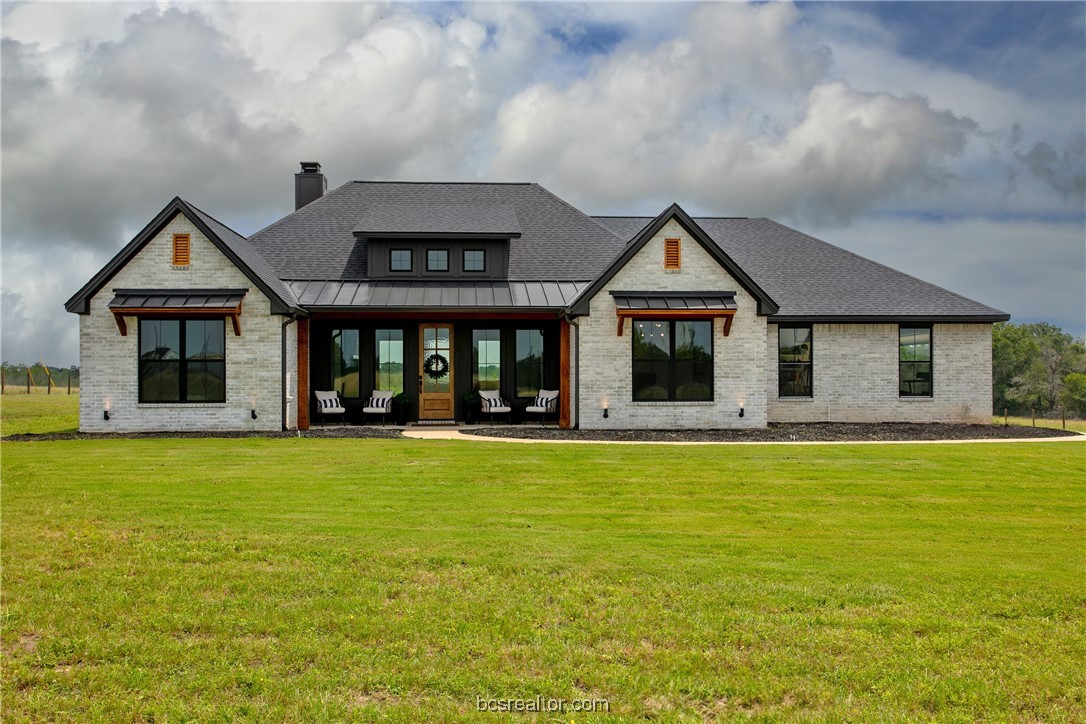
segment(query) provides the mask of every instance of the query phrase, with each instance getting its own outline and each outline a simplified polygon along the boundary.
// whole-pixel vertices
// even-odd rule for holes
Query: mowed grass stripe
[[[250,717],[255,718],[474,718],[476,697],[607,697],[615,717],[807,716],[837,718],[993,717],[1074,719],[1086,716],[1083,569],[1086,511],[1083,444],[700,447],[515,445],[416,441],[211,439],[5,443],[2,448],[4,718]]]

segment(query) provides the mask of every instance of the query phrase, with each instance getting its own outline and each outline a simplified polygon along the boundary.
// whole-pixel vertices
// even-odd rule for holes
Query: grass
[[[6,393],[0,397],[0,435],[7,435],[29,433],[46,433],[75,432],[78,427],[78,394],[68,395],[62,392],[58,394],[25,394],[25,388],[21,395]]]
[[[476,697],[607,698],[611,718],[1082,719],[1086,716],[1083,548],[1086,535],[1083,444],[696,447],[522,445],[433,441],[211,440],[90,440],[2,444],[2,681],[5,719],[468,719],[476,717]],[[57,424],[18,418],[28,430]]]

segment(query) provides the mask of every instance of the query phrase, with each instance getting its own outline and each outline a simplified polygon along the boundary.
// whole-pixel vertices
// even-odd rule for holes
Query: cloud
[[[628,44],[596,65],[587,76],[562,87],[547,83],[533,85],[503,104],[498,116],[499,146],[494,168],[504,177],[523,176],[533,171],[560,190],[613,209],[668,195],[708,208],[750,215],[769,215],[819,223],[848,220],[902,190],[942,188],[954,180],[944,161],[960,156],[979,126],[970,119],[934,109],[924,97],[858,92],[842,82],[823,82],[832,56],[826,48],[797,35],[795,9],[784,5],[745,6],[710,5],[691,15],[686,34],[647,48]]]
[[[1074,140],[1068,143],[1061,155],[1047,142],[1036,143],[1026,154],[1016,154],[1017,158],[1023,162],[1032,174],[1059,193],[1066,199],[1075,203],[1079,209],[1086,208],[1086,135],[1080,135]]]

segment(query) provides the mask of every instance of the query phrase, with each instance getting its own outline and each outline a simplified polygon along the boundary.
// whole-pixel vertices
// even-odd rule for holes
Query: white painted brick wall
[[[628,262],[591,301],[590,315],[577,320],[580,328],[578,412],[581,429],[705,429],[765,427],[767,419],[766,394],[766,318],[757,315],[757,302],[673,219]],[[735,291],[737,308],[729,337],[723,337],[723,319],[716,319],[713,326],[714,380],[713,402],[632,402],[632,323],[627,319],[623,336],[617,336],[617,319],[611,291]],[[682,238],[682,270],[663,270],[663,239],[676,237]],[[607,401],[610,417],[602,418],[602,405]],[[737,417],[740,406],[745,408],[744,418]]]
[[[898,397],[898,324],[813,324],[813,398],[778,398],[777,324],[768,327],[769,340],[766,364],[769,397],[769,420],[775,422],[839,421],[844,422],[898,421],[903,422],[990,422],[992,405],[991,324],[934,324],[933,329],[933,396],[922,398]]]
[[[81,362],[80,429],[86,432],[280,430],[282,413],[281,338],[283,317],[270,314],[270,300],[183,215],[179,214],[90,300],[89,314],[80,315],[80,358]],[[108,306],[115,288],[248,288],[241,317],[241,337],[235,336],[230,322],[226,322],[226,402],[191,404],[138,404],[138,323],[135,317],[126,318],[129,335],[122,337]],[[191,234],[191,265],[185,269],[172,267],[172,234],[185,233]],[[288,372],[291,386],[296,384],[296,324],[288,328]],[[296,425],[296,400],[288,408],[288,424]],[[103,420],[104,409],[110,410],[111,420]],[[257,420],[251,419],[250,409],[257,410]]]

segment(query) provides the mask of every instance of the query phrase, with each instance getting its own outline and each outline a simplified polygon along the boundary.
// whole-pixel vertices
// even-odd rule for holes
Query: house
[[[757,428],[775,421],[989,421],[991,412],[991,325],[1009,315],[763,218],[692,218],[677,204],[652,217],[590,217],[536,184],[351,182],[329,192],[319,164],[305,162],[296,177],[296,211],[247,238],[177,197],[65,304],[80,317],[81,431],[306,429],[316,417],[314,391],[336,390],[354,423],[373,389],[404,392],[410,397],[409,419],[427,423],[465,419],[463,392],[496,389],[511,405],[515,422],[540,389],[560,390],[557,419],[566,428]]]

